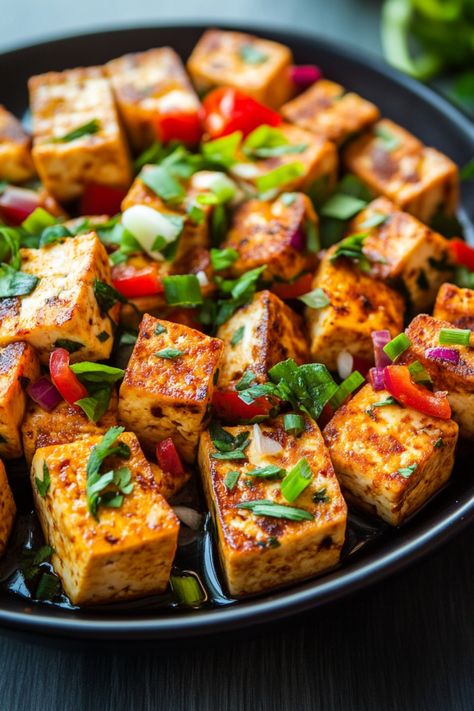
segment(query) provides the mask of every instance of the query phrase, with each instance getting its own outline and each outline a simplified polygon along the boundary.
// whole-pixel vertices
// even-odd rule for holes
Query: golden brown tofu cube
[[[429,417],[415,410],[396,404],[375,406],[390,397],[387,391],[374,391],[370,385],[365,385],[358,393],[339,409],[325,428],[323,434],[330,453],[333,465],[344,494],[348,500],[377,515],[391,525],[399,525],[409,516],[419,509],[450,477],[454,463],[454,455],[459,429],[454,421]]]
[[[4,106],[0,105],[0,180],[12,183],[21,183],[29,180],[36,174],[31,156],[31,139],[20,123]]]
[[[129,446],[131,453],[127,460],[109,456],[106,461],[113,470],[126,466],[131,474],[132,491],[123,496],[123,503],[117,508],[99,507],[97,521],[88,508],[86,489],[87,479],[86,468],[92,450],[103,438],[97,436],[62,445],[49,446],[37,450],[31,466],[31,479],[36,507],[45,538],[54,550],[52,561],[55,571],[61,579],[65,591],[72,603],[80,605],[102,603],[139,597],[163,592],[167,585],[176,548],[179,523],[172,510],[159,492],[150,468],[133,433],[124,432],[117,440]],[[44,497],[39,493],[36,479],[44,480],[45,471],[49,473],[50,485]]]
[[[424,223],[428,223],[439,213],[450,216],[455,213],[459,200],[459,179],[457,166],[446,156],[433,148],[426,147],[410,133],[388,119],[381,119],[373,128],[350,143],[344,152],[345,166],[361,179],[377,194],[382,194],[395,202],[404,210],[416,216]]]
[[[268,291],[261,291],[256,294],[248,305],[242,307],[224,324],[219,327],[216,336],[224,341],[224,348],[219,368],[218,384],[220,388],[230,387],[240,380],[245,371],[250,370],[257,376],[256,382],[266,382],[268,370],[280,361],[292,358],[298,365],[309,362],[309,350],[307,341],[303,332],[301,317],[297,314],[274,294]]]
[[[200,102],[190,82],[180,58],[173,49],[166,47],[126,55],[108,62],[105,66],[105,71],[110,79],[119,111],[134,150],[140,150],[157,140],[156,120],[158,116],[173,113],[197,115],[200,109]]]
[[[277,108],[292,96],[294,89],[289,70],[293,60],[291,50],[282,44],[237,32],[209,29],[203,35],[195,47],[187,63],[187,68],[198,92],[203,93],[217,86],[230,86],[240,90],[266,105]]]
[[[206,336],[200,332],[182,325],[156,319],[146,313],[141,323],[138,338],[131,356],[120,391],[119,402],[119,418],[126,426],[135,432],[145,449],[154,452],[156,445],[170,436],[184,461],[192,462],[195,457],[200,433],[204,427],[204,423],[213,392],[215,371],[218,366],[223,347],[222,341]]]
[[[13,525],[16,514],[16,505],[11,491],[3,462],[0,459],[0,559],[5,552],[8,541]]]
[[[459,352],[459,362],[455,363],[450,361],[428,358],[426,353],[427,349],[440,347],[439,336],[441,329],[452,328],[452,323],[434,318],[425,314],[420,314],[412,320],[406,331],[411,344],[409,349],[401,356],[400,362],[409,363],[417,360],[423,365],[432,378],[434,389],[447,392],[452,411],[452,418],[458,423],[461,437],[474,439],[474,348],[464,346],[450,345],[449,348]]]
[[[22,271],[38,277],[39,281],[31,293],[25,296],[0,300],[0,347],[16,341],[26,341],[36,348],[42,363],[47,364],[50,354],[58,340],[65,339],[81,344],[80,348],[70,355],[72,361],[90,360],[95,361],[109,358],[113,343],[113,322],[118,320],[120,304],[114,304],[107,314],[102,312],[94,292],[95,281],[111,284],[111,274],[107,252],[95,233],[88,233],[37,249],[20,249]]]
[[[438,290],[442,283],[452,275],[449,244],[445,238],[422,223],[416,218],[408,213],[402,211],[393,203],[386,198],[380,197],[372,202],[354,218],[348,229],[348,234],[361,233],[368,233],[363,245],[363,251],[371,263],[371,275],[401,289],[406,296],[412,311],[416,313],[430,309],[433,305]],[[375,226],[369,227],[375,222]]]
[[[233,437],[248,430],[251,441],[245,452],[246,460],[226,460],[214,458],[218,451],[214,445],[209,431],[202,433],[199,449],[199,464],[208,505],[212,513],[217,534],[219,555],[231,595],[238,596],[254,594],[285,585],[310,577],[337,564],[344,541],[347,511],[329,456],[317,424],[306,416],[304,432],[298,437],[288,434],[283,427],[283,416],[273,421],[255,426],[225,428]],[[311,482],[290,505],[281,492],[281,478],[266,478],[248,475],[251,471],[271,465],[288,472],[304,457],[312,474]],[[258,515],[237,505],[257,500],[266,500],[278,505],[288,505],[309,512],[310,520],[297,521]],[[255,434],[270,438],[282,446],[279,452],[263,458],[255,442]],[[229,486],[229,472],[237,472],[239,476],[233,487]]]
[[[33,158],[37,172],[45,186],[59,201],[66,202],[80,197],[88,182],[123,188],[128,186],[132,178],[132,170],[126,140],[118,118],[110,85],[100,67],[88,67],[59,72],[51,72],[30,78],[29,87],[33,126]],[[97,129],[69,140],[63,140],[65,136],[95,121]]]
[[[268,266],[261,277],[267,280],[277,280],[289,281],[295,278],[303,272],[313,270],[316,265],[316,253],[319,246],[317,238],[318,230],[318,220],[309,198],[301,193],[286,193],[274,200],[250,200],[243,203],[234,211],[232,226],[222,247],[235,249],[239,256],[230,269],[234,276],[238,276],[249,270],[265,265]],[[316,244],[310,245],[309,234],[314,234]]]
[[[336,143],[340,145],[350,137],[373,124],[380,117],[380,112],[376,106],[353,92],[346,92],[342,86],[336,83],[322,78],[297,97],[282,106],[280,111],[286,120]]]
[[[0,350],[0,456],[8,459],[20,457],[23,451],[21,443],[20,428],[25,411],[27,399],[25,389],[30,382],[34,382],[40,377],[40,369],[37,356],[33,348],[25,343],[20,342],[10,344]]]
[[[436,300],[433,315],[436,319],[448,321],[457,328],[474,330],[474,290],[467,288],[462,288],[450,283],[445,283],[440,287]]]
[[[179,492],[191,477],[189,471],[184,471],[177,474],[173,474],[163,471],[156,462],[148,461],[149,465],[151,469],[160,494],[168,501]]]
[[[342,351],[347,351],[353,355],[372,361],[373,355],[372,331],[386,329],[395,337],[403,329],[403,318],[404,306],[402,297],[397,292],[387,285],[370,277],[345,258],[340,258],[335,261],[330,260],[336,249],[336,246],[327,251],[321,262],[313,282],[312,289],[321,288],[329,300],[329,304],[321,309],[307,307],[305,316],[308,327],[312,360],[324,364],[331,370],[336,371],[338,355]]]

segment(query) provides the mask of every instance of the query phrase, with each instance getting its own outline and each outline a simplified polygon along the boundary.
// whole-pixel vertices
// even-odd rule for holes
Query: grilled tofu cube
[[[131,356],[120,391],[119,402],[119,418],[125,425],[136,433],[141,443],[147,451],[154,451],[156,444],[170,436],[185,462],[192,462],[195,457],[200,433],[204,427],[204,422],[213,391],[215,373],[224,346],[220,340],[206,336],[198,331],[179,324],[156,319],[146,313],[141,323],[138,338]]]
[[[38,359],[32,347],[25,343],[19,342],[10,344],[0,350],[0,456],[7,459],[21,457],[22,451],[20,428],[26,406],[26,399],[25,389],[29,383],[37,380],[41,374]]]
[[[315,252],[319,249],[318,232],[318,220],[309,198],[301,193],[287,193],[274,200],[248,200],[235,209],[232,226],[222,247],[235,248],[239,256],[229,269],[234,276],[238,276],[251,269],[266,265],[266,269],[262,276],[267,280],[278,280],[290,281],[303,272],[313,270],[316,264]],[[310,233],[314,236],[316,244],[308,245]]]
[[[147,461],[150,467],[157,485],[159,492],[167,501],[177,494],[189,480],[191,476],[188,470],[176,475],[162,470],[159,465],[151,461]]]
[[[370,277],[344,257],[331,262],[336,246],[327,251],[315,276],[312,289],[321,288],[331,303],[320,309],[307,307],[306,312],[306,320],[309,331],[310,348],[313,361],[323,363],[331,370],[337,370],[337,359],[340,352],[344,350],[369,361],[373,361],[373,345],[370,332],[388,328],[393,338],[402,330],[404,306],[402,297],[389,286]]]
[[[285,123],[279,126],[278,130],[289,145],[295,148],[295,153],[287,152],[282,155],[252,160],[244,158],[230,168],[230,172],[245,185],[252,190],[264,193],[271,189],[279,193],[291,190],[300,190],[311,193],[315,183],[324,185],[324,189],[329,193],[336,184],[338,167],[338,156],[335,144],[302,128]],[[266,183],[261,181],[269,174],[277,169],[292,164],[298,166],[298,172],[276,188],[267,188]]]
[[[289,70],[293,60],[291,50],[282,44],[238,32],[209,29],[203,35],[195,47],[187,63],[187,68],[198,92],[203,93],[217,86],[230,86],[240,90],[266,105],[277,108],[292,96],[294,89]]]
[[[31,139],[20,123],[4,106],[0,105],[0,180],[12,183],[21,183],[29,180],[34,177],[35,171],[31,155]]]
[[[208,505],[213,517],[217,535],[219,555],[231,595],[238,596],[254,594],[310,577],[337,564],[344,541],[347,511],[330,459],[319,429],[315,422],[305,417],[305,431],[297,438],[285,432],[282,416],[273,421],[260,426],[260,434],[281,444],[281,452],[263,458],[255,444],[255,431],[259,426],[225,428],[233,437],[248,430],[252,440],[245,450],[246,460],[226,460],[213,458],[217,452],[208,430],[202,434],[199,449],[199,464]],[[238,504],[264,499],[280,505],[289,505],[281,491],[281,479],[249,476],[249,472],[257,468],[273,465],[289,472],[302,458],[306,459],[313,476],[311,482],[290,506],[305,510],[313,516],[312,520],[294,521],[266,516],[258,516],[249,510],[237,508]],[[231,489],[226,483],[229,472],[237,472],[241,475]]]
[[[339,408],[324,430],[323,435],[329,450],[333,465],[345,497],[350,501],[375,514],[391,525],[397,526],[422,506],[450,477],[454,463],[454,453],[458,435],[458,427],[454,421],[430,417],[398,404],[376,405],[389,398],[389,393],[383,390],[376,392],[367,384],[348,402]]]
[[[200,107],[200,102],[190,82],[180,58],[173,49],[166,47],[126,55],[108,62],[105,66],[105,71],[110,79],[119,111],[134,150],[140,150],[157,140],[156,120],[158,116],[176,113],[194,115],[197,120]]]
[[[400,362],[409,363],[417,360],[423,365],[432,378],[434,389],[447,392],[452,411],[452,418],[458,423],[461,437],[474,439],[474,348],[454,345],[448,347],[459,352],[460,358],[458,363],[431,359],[426,356],[427,349],[439,347],[439,333],[442,328],[452,328],[452,323],[434,318],[425,314],[421,314],[414,318],[406,330],[411,346],[400,358]]]
[[[336,143],[340,145],[351,136],[370,126],[378,120],[380,113],[376,106],[353,92],[346,92],[342,86],[336,83],[322,78],[297,97],[282,106],[280,111],[286,120]]]
[[[270,291],[261,291],[256,294],[250,303],[242,307],[225,323],[218,328],[217,337],[224,341],[224,348],[219,368],[218,386],[222,388],[230,387],[240,380],[246,370],[251,370],[257,377],[255,382],[266,382],[268,370],[280,361],[291,358],[299,365],[309,361],[309,351],[307,341],[302,329],[301,317]],[[238,337],[241,339],[235,343],[233,339]]]
[[[474,290],[467,288],[462,288],[450,283],[445,283],[440,287],[436,300],[433,315],[436,319],[448,321],[457,328],[474,330]]]
[[[67,444],[44,447],[37,450],[31,466],[31,479],[37,511],[46,540],[54,550],[52,561],[55,571],[61,579],[65,591],[73,604],[94,604],[134,598],[163,592],[166,588],[177,544],[179,525],[177,518],[159,492],[150,468],[133,433],[124,432],[118,439],[130,447],[131,455],[128,460],[111,457],[111,469],[127,466],[131,473],[132,492],[123,496],[123,504],[118,508],[99,507],[97,521],[88,509],[86,491],[87,474],[86,469],[92,448],[103,439],[99,435]],[[43,481],[45,469],[49,472],[50,486],[43,498],[37,489],[36,478]]]
[[[87,183],[96,183],[123,188],[128,186],[132,178],[132,170],[126,142],[118,117],[110,85],[100,67],[88,67],[59,72],[51,72],[30,78],[29,87],[33,127],[33,159],[38,173],[46,188],[62,203],[80,197]],[[82,133],[79,137],[66,140],[60,139],[94,121],[98,122],[95,131]]]
[[[394,201],[404,210],[416,216],[424,223],[429,223],[438,214],[452,216],[458,206],[459,196],[459,179],[457,166],[446,156],[433,148],[426,147],[410,133],[388,119],[382,119],[369,131],[357,138],[347,146],[344,156],[346,167],[361,179],[377,194],[382,194]]]
[[[452,274],[449,244],[445,238],[427,227],[416,218],[408,213],[402,211],[393,203],[384,197],[380,197],[369,204],[367,208],[356,216],[349,227],[348,234],[369,232],[363,244],[363,251],[371,263],[371,275],[403,290],[412,311],[418,313],[432,308],[438,289]],[[378,222],[374,227],[369,227],[372,222]]]
[[[0,347],[15,341],[26,341],[37,349],[41,362],[47,364],[50,354],[58,340],[67,339],[82,344],[80,349],[70,355],[72,361],[90,360],[96,361],[108,358],[111,352],[113,343],[113,322],[118,320],[120,304],[113,305],[107,314],[101,311],[94,292],[95,280],[111,285],[111,273],[106,251],[95,233],[88,233],[37,249],[20,249],[22,271],[40,278],[38,284],[29,295],[0,300]]]
[[[8,541],[13,525],[16,514],[16,505],[9,485],[8,480],[3,462],[0,459],[0,559],[5,552]]]

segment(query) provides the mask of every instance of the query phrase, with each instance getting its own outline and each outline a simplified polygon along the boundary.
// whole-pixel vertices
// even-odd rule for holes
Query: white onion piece
[[[201,287],[206,287],[209,285],[209,281],[207,276],[205,272],[203,271],[199,271],[195,274],[198,280]]]
[[[239,163],[232,166],[231,170],[233,174],[239,178],[244,179],[250,179],[254,178],[258,176],[260,172],[258,167],[252,164],[243,163]]]
[[[282,450],[281,444],[271,438],[264,435],[261,430],[258,424],[253,424],[253,446],[256,454],[264,456],[267,455],[279,454]]]
[[[193,93],[183,90],[175,89],[162,95],[158,100],[154,97],[149,101],[150,108],[156,111],[157,105],[159,109],[157,113],[168,113],[178,111],[181,113],[191,113],[196,111],[199,109],[199,105]],[[147,103],[146,98],[142,105],[146,106]]]
[[[337,359],[337,367],[340,378],[344,380],[346,378],[352,373],[353,365],[353,358],[352,354],[344,350],[339,352]]]
[[[122,216],[122,224],[128,231],[132,233],[145,252],[155,260],[163,260],[161,252],[151,249],[158,235],[164,238],[167,244],[175,241],[179,233],[179,228],[160,213],[152,208],[145,205],[135,205],[125,210]]]
[[[202,522],[202,515],[195,510],[191,508],[184,506],[174,506],[173,510],[176,515],[185,525],[194,530],[198,530],[201,526]]]
[[[214,171],[199,171],[192,176],[191,183],[192,188],[199,191],[221,191],[225,190],[234,196],[237,191],[237,187],[234,181],[222,172]]]

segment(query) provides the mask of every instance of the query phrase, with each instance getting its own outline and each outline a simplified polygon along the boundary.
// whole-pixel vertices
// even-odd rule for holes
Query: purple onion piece
[[[52,412],[55,408],[62,400],[63,398],[48,377],[42,376],[35,383],[30,383],[27,389],[27,393],[31,399],[43,408],[46,412]]]
[[[306,235],[302,229],[298,228],[293,234],[290,241],[291,246],[296,250],[300,252],[304,251],[306,247]]]
[[[371,333],[374,349],[374,355],[376,368],[383,368],[391,364],[391,360],[383,350],[384,347],[390,342],[391,338],[390,332],[387,330],[378,330]]]
[[[323,77],[323,74],[320,68],[315,65],[292,65],[290,72],[291,79],[294,84],[301,88],[307,88]]]
[[[460,358],[460,354],[458,350],[452,348],[440,347],[435,347],[433,348],[429,348],[425,350],[425,357],[432,360],[439,360],[449,362],[458,365]]]
[[[369,379],[372,386],[375,391],[379,391],[385,389],[384,374],[384,368],[374,367],[369,369]]]

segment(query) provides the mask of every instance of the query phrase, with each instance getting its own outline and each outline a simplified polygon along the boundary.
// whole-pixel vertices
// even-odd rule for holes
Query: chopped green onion
[[[471,331],[468,329],[455,329],[457,328],[450,329],[444,328],[440,330],[439,337],[439,343],[443,345],[455,345],[468,346],[470,345]]]
[[[377,407],[390,406],[400,404],[391,396],[390,396],[384,400],[381,400],[372,404],[371,406],[372,408]]]
[[[36,234],[40,233],[47,228],[57,224],[57,219],[52,216],[49,212],[40,207],[38,207],[24,220],[21,226],[22,228],[31,234]]]
[[[224,478],[224,484],[228,490],[233,490],[235,487],[240,477],[240,472],[236,470],[232,470],[227,472]]]
[[[364,230],[368,230],[368,229],[380,226],[385,223],[388,219],[389,215],[383,213],[375,212],[365,220],[359,225],[359,229]]]
[[[170,170],[162,166],[153,166],[148,168],[140,173],[140,177],[143,183],[148,187],[159,197],[166,202],[179,202],[185,197],[185,191],[181,184],[173,175]]]
[[[172,574],[170,577],[171,588],[180,603],[189,606],[195,606],[200,604],[207,598],[200,583],[194,574],[186,574],[180,575]]]
[[[35,477],[35,481],[37,489],[41,497],[44,498],[49,490],[51,481],[48,467],[46,461],[44,461],[43,466],[43,478],[39,480],[39,477]]]
[[[178,275],[168,276],[163,278],[163,283],[165,291],[165,297],[168,304],[174,306],[193,307],[204,302],[201,292],[200,284],[197,276],[193,274],[188,275]]]
[[[255,381],[256,375],[252,370],[246,370],[239,381],[236,383],[235,388],[238,392],[246,389]]]
[[[402,476],[402,477],[406,479],[410,477],[414,472],[417,468],[418,464],[414,464],[406,467],[401,467],[403,468],[398,469],[396,473]]]
[[[386,151],[390,152],[394,150],[400,146],[400,139],[396,136],[388,129],[383,125],[376,125],[374,129],[375,135],[379,138],[383,145]]]
[[[305,171],[304,165],[301,162],[298,161],[282,165],[257,178],[256,183],[257,188],[260,193],[264,193],[287,184],[304,175]]]
[[[283,422],[285,431],[294,436],[297,436],[305,430],[305,421],[303,416],[296,414],[291,413],[284,415]]]
[[[322,288],[316,288],[310,292],[297,298],[308,306],[315,309],[320,309],[325,307],[331,302]]]
[[[365,273],[370,272],[371,265],[369,260],[363,252],[363,247],[368,233],[359,233],[350,236],[342,240],[330,258],[331,262],[337,261],[340,257],[345,257],[356,262],[361,270]]]
[[[313,477],[313,473],[307,460],[304,456],[298,462],[288,473],[281,484],[281,492],[285,499],[291,503],[296,500],[299,496],[307,487],[310,483]]]
[[[252,44],[242,44],[239,49],[239,55],[242,60],[247,64],[260,64],[264,63],[269,59],[268,55],[263,52],[254,45]]]
[[[412,378],[415,383],[420,383],[431,384],[432,380],[430,375],[423,365],[417,360],[408,365],[409,372]]]
[[[226,452],[217,452],[211,453],[211,457],[215,459],[224,460],[242,460],[248,458],[244,451],[240,449],[230,451]]]
[[[393,362],[410,347],[411,343],[409,339],[405,333],[401,333],[394,338],[387,344],[383,347],[383,351]]]
[[[154,353],[155,356],[161,358],[168,360],[172,360],[183,355],[184,355],[184,351],[176,348],[166,348],[161,350]]]
[[[242,134],[239,130],[226,136],[202,143],[201,150],[202,154],[207,160],[227,168],[233,165],[236,160],[236,154],[242,140]]]
[[[92,119],[92,120],[86,123],[67,133],[60,137],[56,137],[50,140],[53,143],[57,143],[70,142],[77,139],[87,135],[92,135],[99,132],[101,128],[100,122],[96,119]]]
[[[264,467],[258,467],[252,470],[245,472],[246,476],[261,478],[269,478],[280,477],[286,475],[286,470],[279,467],[275,465],[268,465]]]
[[[167,332],[167,329],[160,323],[158,323],[154,331],[154,335],[160,335]]]
[[[354,371],[340,384],[336,392],[333,396],[330,401],[331,406],[335,409],[339,408],[347,397],[350,394],[360,386],[366,379],[357,371]]]
[[[314,516],[309,512],[303,509],[277,504],[269,500],[254,500],[237,504],[235,508],[251,510],[256,515],[265,516],[296,521],[310,520],[314,520]]]
[[[245,326],[240,326],[233,334],[230,340],[231,345],[234,347],[239,343],[242,341],[245,331]]]
[[[232,248],[219,249],[215,248],[211,248],[210,253],[211,265],[215,271],[220,271],[225,269],[232,265],[238,258],[239,256],[238,252]]]
[[[331,196],[320,209],[320,215],[327,217],[334,218],[342,220],[346,220],[352,217],[363,209],[366,205],[366,201],[360,199],[352,196],[340,193],[338,193]]]

